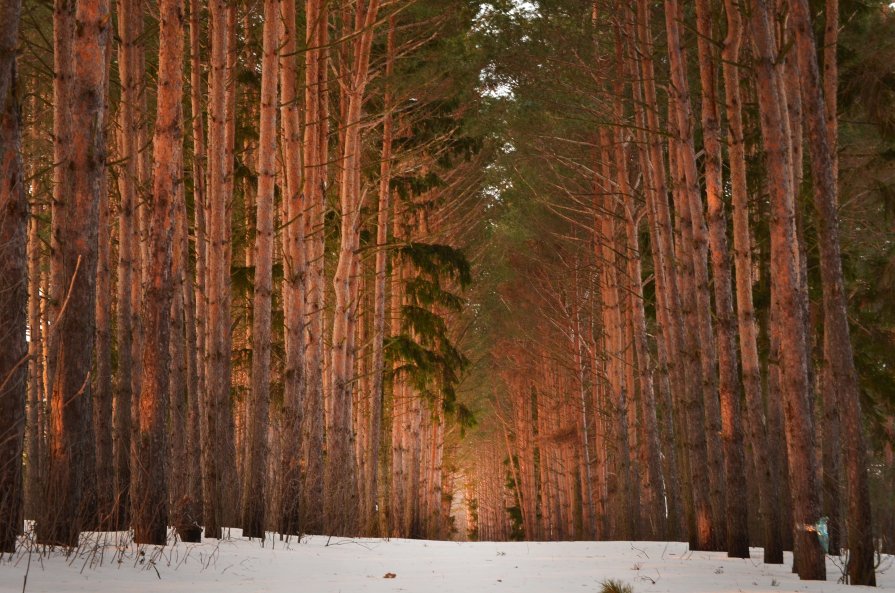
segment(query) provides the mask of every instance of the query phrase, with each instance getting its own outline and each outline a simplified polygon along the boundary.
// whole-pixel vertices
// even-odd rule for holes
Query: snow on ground
[[[760,549],[753,549],[753,560],[730,559],[723,553],[689,552],[686,544],[645,542],[471,543],[399,540],[345,539],[314,537],[292,542],[246,540],[233,529],[232,538],[200,544],[178,544],[164,548],[115,545],[114,534],[105,534],[105,545],[97,545],[95,536],[67,558],[57,551],[47,557],[25,551],[4,558],[0,566],[0,593],[21,592],[27,572],[26,592],[80,592],[263,593],[352,593],[373,592],[466,593],[499,592],[511,593],[598,592],[603,580],[614,579],[631,585],[636,593],[855,592],[855,588],[835,584],[841,572],[833,558],[828,561],[828,582],[800,582],[787,565],[762,565]],[[881,589],[895,591],[895,559],[884,556],[878,577]]]

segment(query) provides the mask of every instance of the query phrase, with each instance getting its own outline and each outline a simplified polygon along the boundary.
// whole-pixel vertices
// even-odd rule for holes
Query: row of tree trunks
[[[673,99],[671,113],[677,115],[674,127],[680,139],[671,143],[669,151],[674,193],[677,199],[675,212],[678,216],[678,248],[680,268],[667,276],[695,289],[684,289],[681,301],[684,306],[681,311],[690,311],[692,321],[685,324],[685,328],[700,328],[700,342],[706,344],[706,337],[711,337],[714,333],[704,331],[707,324],[695,322],[702,316],[714,312],[720,320],[722,327],[718,328],[718,341],[725,361],[721,370],[717,361],[707,365],[705,359],[710,357],[697,356],[696,333],[683,328],[683,347],[676,350],[690,355],[683,357],[687,363],[677,374],[678,385],[689,385],[691,381],[680,381],[681,377],[704,376],[720,372],[728,373],[721,381],[726,386],[723,401],[723,417],[718,413],[719,426],[724,429],[726,448],[725,468],[717,474],[741,486],[735,489],[737,495],[744,494],[745,456],[739,433],[743,430],[737,426],[740,422],[737,398],[733,395],[739,390],[736,357],[741,349],[743,358],[748,360],[747,380],[752,382],[747,388],[751,395],[747,399],[747,408],[750,412],[750,424],[755,431],[749,437],[757,443],[766,429],[761,391],[759,363],[757,355],[757,330],[750,304],[751,292],[750,231],[748,225],[748,198],[745,182],[745,152],[742,146],[738,146],[730,158],[737,163],[732,164],[732,184],[740,187],[734,192],[739,194],[737,209],[740,215],[735,223],[738,237],[734,243],[739,243],[737,263],[739,269],[738,280],[742,279],[737,290],[743,295],[739,300],[740,324],[743,328],[741,347],[737,348],[731,286],[732,277],[726,261],[728,248],[726,244],[723,204],[720,199],[720,153],[719,128],[713,124],[703,127],[711,129],[706,167],[710,181],[708,185],[710,224],[707,229],[701,219],[703,206],[701,200],[693,201],[694,195],[699,198],[699,190],[696,184],[695,158],[689,126],[690,117],[686,115],[687,109],[681,110],[681,103],[686,107],[686,102],[679,97]],[[724,522],[736,523],[735,533],[729,534],[730,540],[726,546],[734,554],[748,554],[748,541],[745,537],[745,508],[743,504],[744,497],[740,496],[738,501],[730,501],[731,511],[726,513],[714,512],[715,518],[724,517]],[[703,60],[704,90],[704,119],[710,123],[719,119],[717,111],[717,99],[714,95],[716,68],[712,51],[704,44],[700,56]],[[735,60],[729,60],[725,67],[726,86],[735,87],[735,93],[730,90],[730,95],[735,97],[730,108],[731,116],[738,120],[731,135],[742,137],[742,119],[739,110],[739,83]],[[726,281],[716,281],[715,305],[708,296],[699,299],[700,291],[695,287],[708,286],[707,258],[689,260],[691,255],[700,250],[689,247],[702,243],[706,255],[711,247],[713,256],[713,275]],[[775,544],[779,530],[779,521],[775,521],[774,514],[765,506],[764,520],[769,527],[766,533],[769,559],[778,557],[780,553],[779,544]],[[796,175],[793,151],[794,138],[801,137],[797,132],[787,131],[783,136],[791,177]],[[803,255],[797,258],[798,294],[797,300],[800,304],[800,310],[805,311],[804,285],[806,280]],[[642,437],[642,426],[630,420],[637,417],[628,408],[627,423],[631,444],[639,444]],[[768,456],[766,447],[755,446],[754,450],[753,467],[758,459],[758,467],[768,467],[773,475],[778,455],[772,455],[775,463],[759,461]],[[735,39],[738,53],[740,44],[739,14],[731,16],[732,30],[723,48],[729,56],[728,47],[731,39]],[[707,40],[712,37],[704,4],[699,11],[703,38]],[[690,430],[684,431],[686,438],[693,438],[694,428],[703,422],[706,412],[688,414],[688,422],[696,420],[699,424],[692,424]],[[608,341],[610,351],[616,347],[615,342],[620,335],[630,340],[633,333],[629,327],[617,335],[613,329]],[[658,289],[657,302],[662,309],[667,309],[674,299],[669,297],[666,290]],[[625,379],[630,376],[633,358],[626,352],[625,359],[627,367],[624,372]],[[781,333],[775,324],[770,340],[774,344],[781,342]],[[618,315],[627,320],[632,314],[633,309],[621,306]],[[643,87],[648,87],[653,76],[642,68]],[[788,110],[790,103],[783,100],[787,95],[779,93],[780,103],[777,109]],[[622,184],[624,178],[616,170],[609,173],[616,184]],[[614,376],[618,378],[618,370],[613,370],[611,361],[607,368],[607,376],[611,382]],[[644,169],[653,169],[648,160],[661,162],[661,152],[657,152],[658,159],[642,160]],[[682,315],[668,316],[665,326],[678,323]],[[772,396],[770,406],[771,417],[777,416],[777,402]],[[658,268],[656,280],[657,288],[667,281]],[[603,324],[609,327],[619,327],[619,322],[606,318]],[[647,211],[653,218],[658,219],[660,205]],[[610,225],[601,234],[612,238],[614,233]],[[767,506],[774,497],[773,493],[765,492],[764,497]],[[635,404],[642,398],[642,394],[632,393],[631,397]],[[663,327],[663,336],[673,336],[673,331]],[[704,445],[691,448],[691,452],[709,449]],[[644,113],[641,118],[647,130],[650,123]],[[638,61],[642,64],[650,61],[641,54]],[[777,380],[771,380],[772,393],[777,393],[775,386]],[[802,325],[807,322],[807,313],[802,312]],[[699,401],[703,396],[690,397],[689,402]],[[603,314],[613,310],[613,306],[606,308],[604,301]],[[658,240],[653,242],[654,249],[659,248],[662,242]],[[646,91],[638,85],[635,89],[635,94]],[[644,174],[645,188],[651,175]],[[805,253],[796,245],[795,251],[798,255]],[[664,312],[657,311],[657,318],[665,317]],[[712,411],[707,411],[710,429]],[[685,81],[678,75],[678,80],[684,82],[680,87],[685,89]],[[670,29],[675,27],[674,23],[665,22]],[[648,16],[644,6],[640,14]],[[661,228],[654,235],[661,238]],[[710,397],[705,403],[712,403],[715,399]],[[782,350],[779,346],[775,351],[782,355]],[[719,500],[719,496],[712,496],[715,501]],[[733,507],[739,509],[738,513],[733,512]],[[706,466],[697,462],[696,467]],[[654,229],[663,225],[651,225]],[[723,450],[718,447],[712,447],[713,450]],[[700,274],[700,267],[706,271]],[[782,123],[789,124],[785,118]],[[675,252],[673,246],[669,253]],[[685,466],[694,467],[686,462]],[[676,34],[672,33],[672,42]],[[766,439],[760,439],[766,445]],[[709,430],[710,433],[721,432]],[[699,496],[694,492],[691,496]]]
[[[115,499],[118,503],[109,526],[134,526],[140,542],[161,542],[167,534],[160,525],[170,520],[183,539],[197,537],[193,530],[204,522],[207,537],[220,536],[223,525],[243,525],[252,534],[250,523],[229,516],[237,500],[222,477],[236,474],[257,492],[270,464],[256,464],[255,454],[269,446],[268,413],[254,401],[264,401],[264,385],[270,385],[275,370],[264,362],[264,343],[270,345],[271,315],[265,318],[263,293],[273,293],[272,272],[264,279],[264,270],[272,268],[272,245],[260,245],[268,234],[273,242],[273,187],[277,183],[272,151],[258,150],[259,157],[269,163],[258,168],[264,190],[248,198],[258,211],[257,255],[245,259],[258,275],[255,285],[258,304],[254,318],[255,328],[245,339],[256,339],[257,366],[271,374],[251,391],[252,405],[230,404],[229,336],[229,295],[231,249],[229,199],[232,194],[234,114],[232,82],[234,10],[211,5],[210,91],[207,109],[210,120],[208,142],[210,158],[205,155],[200,43],[199,2],[190,3],[191,110],[194,115],[190,132],[194,153],[191,160],[196,268],[194,286],[187,266],[190,256],[185,184],[168,169],[160,172],[158,167],[183,165],[183,153],[171,153],[172,142],[183,142],[184,131],[172,123],[172,93],[184,90],[170,83],[171,44],[160,44],[160,86],[157,100],[152,102],[158,111],[153,148],[155,153],[151,198],[142,199],[141,168],[145,159],[140,140],[146,89],[141,89],[131,97],[123,89],[122,127],[132,131],[119,137],[121,209],[119,224],[119,277],[124,279],[115,313],[124,329],[115,345],[122,348],[130,375],[116,378],[112,415],[114,419]],[[417,533],[444,533],[442,487],[445,432],[442,404],[429,411],[413,388],[406,384],[403,389],[410,414],[406,414],[407,430],[400,431],[406,452],[404,495],[413,502],[402,514],[402,527]],[[302,231],[292,243],[307,262],[312,256],[306,248],[316,242],[319,254],[314,263],[323,279],[323,216],[327,181],[329,97],[325,87],[329,56],[322,48],[309,58],[318,71],[309,73],[318,87],[310,94],[317,103],[317,118],[303,129],[311,135],[317,163],[313,168],[298,159],[290,174],[283,170],[282,188],[292,183],[292,213],[287,216]],[[358,311],[361,293],[375,310],[374,291],[358,284],[361,201],[354,211],[344,208],[353,245],[349,254],[353,260],[348,278],[353,284],[347,298],[348,322],[344,350],[347,362],[340,369],[338,348],[335,357],[326,356],[324,336],[314,335],[320,349],[317,365],[299,360],[295,368],[304,376],[316,365],[331,411],[338,409],[333,390],[341,383],[347,386],[349,404],[359,388],[354,385],[358,371],[366,373],[366,360],[356,358],[358,342],[370,340]],[[283,427],[304,432],[301,458],[282,455],[294,468],[293,477],[280,483],[301,486],[300,465],[324,467],[321,422],[309,427],[301,421],[309,410],[323,416],[323,390],[317,398],[312,387],[299,386],[296,396],[301,398]],[[363,91],[353,99],[346,94],[344,118],[356,122],[357,131],[343,130],[340,148],[343,165],[339,191],[355,200],[364,196],[359,159],[352,166],[348,161],[360,155]],[[130,2],[120,13],[121,53],[123,88],[130,86],[135,73],[141,71],[143,58],[136,22],[143,9]],[[352,62],[345,71],[357,72],[357,81],[368,75],[369,64],[357,61],[362,53],[370,53],[379,7],[375,3],[354,20],[354,29],[364,32],[346,55]],[[280,107],[292,116],[283,118],[284,146],[301,144],[300,108],[290,109],[298,103],[285,95]],[[291,508],[282,510],[295,533],[303,529],[299,507],[304,507],[309,521],[319,520],[322,504],[298,504],[297,497],[280,496]],[[291,352],[310,353],[310,325],[299,307],[286,308],[287,319],[294,320],[297,335]],[[387,167],[380,184],[383,192],[382,251],[388,248],[390,174]],[[293,302],[305,306],[315,299],[300,265]],[[85,525],[98,519],[94,492],[84,492]],[[315,167],[316,201],[294,190],[306,184]],[[269,55],[286,64],[293,61],[292,78],[296,79],[295,54],[287,48]],[[382,427],[370,427],[362,444],[376,450]],[[382,404],[360,410],[365,425],[383,424],[374,417]],[[265,37],[278,48],[288,28],[280,24]],[[87,458],[84,463],[85,482],[90,482],[102,464]],[[309,27],[325,40],[328,16],[320,6],[320,23]],[[374,328],[384,366],[384,311],[379,329]],[[322,493],[326,480],[306,480],[305,490]],[[227,441],[234,437],[234,417],[240,455],[230,455]],[[324,329],[323,286],[318,286],[318,318]],[[369,518],[374,516],[376,487],[367,491]],[[313,242],[306,233],[309,218],[318,217]],[[188,459],[175,454],[189,444],[198,445]],[[255,525],[264,522],[268,513],[254,509]],[[276,101],[264,101],[261,111],[267,117]],[[104,324],[93,331],[103,349]],[[330,430],[331,449],[338,449],[337,430]],[[102,270],[90,275],[97,281],[111,280]],[[276,94],[277,74],[264,90]],[[263,137],[276,141],[276,123]],[[387,258],[379,266],[379,276],[388,275]],[[390,35],[391,55],[396,54],[394,26]],[[87,423],[87,429],[102,426],[98,416]],[[427,216],[420,211],[417,224],[425,228]],[[142,215],[147,214],[146,235],[141,235]],[[102,315],[104,302],[97,299],[94,310]],[[134,441],[125,443],[120,437],[125,430]],[[256,148],[247,145],[244,159],[250,157]],[[404,332],[398,312],[395,331]],[[363,378],[359,384],[364,392],[370,391]],[[202,489],[202,505],[193,497]],[[139,461],[145,456],[152,456],[152,464]],[[104,231],[103,247],[114,247],[114,242],[106,242]],[[109,213],[108,203],[95,207]],[[333,324],[333,331],[343,331],[338,322]],[[107,92],[98,93],[105,105]],[[353,141],[357,144],[353,152],[347,148]],[[240,385],[241,377],[235,376],[233,384]],[[338,465],[340,471],[355,464]],[[139,205],[151,201],[151,209]],[[88,387],[98,383],[92,376]],[[249,197],[248,187],[239,187]],[[332,378],[341,371],[341,380]],[[251,471],[260,465],[263,471]]]
[[[237,95],[238,17],[250,29],[253,13],[212,1],[208,155],[205,150],[198,0],[190,1],[195,286],[191,277],[187,193],[182,176],[182,0],[166,0],[160,7],[159,97],[150,102],[143,87],[142,5],[125,0],[119,11],[122,132],[116,144],[119,177],[117,339],[111,336],[111,258],[115,255],[105,155],[111,53],[105,0],[59,1],[57,7],[55,175],[50,291],[41,289],[39,224],[32,224],[29,329],[35,359],[47,341],[50,390],[23,352],[3,363],[17,371],[30,365],[29,423],[28,457],[49,472],[28,489],[50,491],[46,508],[75,513],[62,527],[42,519],[37,533],[44,542],[75,543],[79,528],[134,527],[138,542],[164,542],[169,521],[182,533],[204,521],[210,536],[220,536],[222,525],[242,525],[248,535],[263,536],[272,516],[283,532],[376,533],[388,487],[390,532],[429,537],[444,533],[448,400],[415,384],[409,375],[386,372],[390,267],[392,334],[420,338],[406,314],[414,304],[414,265],[389,257],[386,249],[428,241],[436,195],[403,204],[391,185],[409,171],[396,170],[404,115],[400,93],[386,82],[375,242],[361,233],[374,225],[364,198],[376,186],[364,177],[370,146],[367,85],[376,79],[372,55],[380,3],[362,1],[331,14],[322,0],[305,3],[307,40],[299,40],[295,0],[265,2],[260,109],[236,112],[253,97],[248,85]],[[587,256],[559,256],[572,281],[539,293],[563,339],[538,350],[538,381],[513,381],[513,420],[503,423],[496,471],[512,483],[502,502],[517,506],[525,536],[652,538],[686,533],[694,547],[746,556],[745,455],[741,442],[737,355],[741,356],[750,441],[768,560],[782,555],[780,526],[792,523],[772,503],[791,491],[797,535],[796,566],[804,577],[818,575],[813,530],[820,507],[810,470],[814,451],[806,227],[796,199],[801,182],[802,116],[812,161],[824,294],[823,413],[842,418],[846,468],[859,490],[847,498],[853,556],[852,580],[866,582],[869,523],[864,448],[854,362],[833,359],[837,348],[850,348],[835,210],[835,142],[827,125],[832,107],[821,88],[808,17],[791,1],[789,30],[774,32],[767,2],[749,13],[772,208],[772,308],[768,389],[763,398],[752,288],[753,267],[740,76],[741,17],[736,3],[727,3],[728,34],[718,63],[711,2],[696,3],[705,187],[701,181],[679,3],[667,0],[665,31],[671,50],[670,125],[660,122],[650,28],[652,4],[640,2],[633,23],[617,24],[615,65],[623,77],[602,89],[614,95],[588,167]],[[725,219],[718,69],[724,71],[738,316],[735,323]],[[285,364],[282,369],[273,349],[277,302],[275,232],[282,230]],[[244,291],[230,290],[231,273],[255,268],[251,330]],[[327,234],[339,228],[332,308],[327,308]],[[791,489],[775,473],[784,457],[773,443],[785,421]],[[392,16],[384,69],[389,80],[395,70],[395,36],[404,32]],[[258,116],[260,143],[238,137],[236,122]],[[645,217],[653,265],[642,266],[639,241]],[[256,211],[234,242],[230,228],[240,209]],[[651,280],[655,285],[656,367],[650,349]],[[304,97],[298,96],[298,51],[306,43]],[[4,167],[17,167],[6,195],[21,191],[21,166],[4,159]],[[230,362],[236,349],[245,361],[252,341],[251,390],[244,364]],[[329,28],[348,34],[330,56]],[[275,224],[276,184],[282,189],[282,225]],[[285,394],[279,409],[271,387],[282,377]],[[330,120],[337,121],[338,149],[329,150]],[[493,517],[494,534],[520,530]],[[146,125],[147,104],[158,108],[155,128]],[[825,460],[824,477],[834,482],[840,471]],[[113,359],[124,365],[109,393]],[[780,55],[792,33],[797,55]],[[72,354],[72,336],[92,348]],[[326,217],[327,199],[337,196],[340,206]],[[48,294],[49,314],[40,314],[41,292]],[[254,54],[248,42],[241,46],[251,69]],[[280,438],[268,430],[272,407]],[[190,503],[204,489],[202,513]],[[145,133],[155,130],[150,162]],[[41,418],[43,397],[49,402],[48,422]],[[243,251],[245,238],[255,239],[255,251]],[[46,462],[41,451],[43,430],[48,434]],[[277,162],[278,131],[286,157]],[[339,114],[329,111],[339,88]]]
[[[693,126],[684,50],[679,32],[680,10],[676,0],[665,2],[665,17],[668,40],[672,87],[669,97],[670,123],[672,130],[676,130],[676,152],[677,166],[671,170],[679,169],[676,188],[681,195],[677,211],[682,220],[689,218],[689,230],[682,235],[684,241],[678,252],[692,255],[693,288],[695,311],[693,317],[698,334],[702,382],[702,403],[699,407],[703,409],[708,460],[708,471],[714,535],[709,549],[721,549],[726,538],[724,466],[720,438],[721,430],[717,375],[718,363],[716,341],[712,326],[708,273],[708,233],[702,208],[701,193],[699,189],[693,134]],[[691,268],[689,262],[684,262],[685,269]]]
[[[654,385],[661,395],[659,400],[666,410],[661,438],[667,445],[664,468],[668,510],[667,535],[681,537],[686,527],[686,514],[682,508],[681,491],[682,481],[674,478],[681,473],[687,473],[677,463],[685,463],[682,446],[682,439],[676,436],[681,430],[678,408],[672,401],[672,392],[678,393],[677,376],[670,373],[679,370],[680,366],[671,364],[667,352],[675,350],[669,334],[669,306],[672,301],[668,290],[677,283],[668,284],[658,224],[656,205],[659,199],[658,191],[665,192],[664,170],[656,173],[655,164],[652,159],[657,155],[661,159],[661,151],[650,139],[649,126],[656,124],[644,108],[644,97],[650,87],[648,83],[642,85],[635,83],[632,87],[638,144],[638,162],[643,179],[642,188],[646,203],[644,208],[651,239],[650,244],[652,259],[656,266],[654,280],[656,287],[656,318],[662,334],[656,345],[658,368]],[[628,38],[633,40],[633,47],[627,58],[631,61],[629,71],[640,77],[646,69],[651,69],[649,56],[641,60],[641,34],[649,25],[638,16],[633,16]],[[662,184],[661,189],[655,185],[657,180]],[[639,290],[642,298],[642,282]],[[672,390],[672,379],[676,384]]]
[[[762,131],[768,169],[772,211],[771,226],[771,273],[775,280],[771,318],[772,330],[779,338],[780,368],[780,386],[784,401],[785,423],[794,525],[795,551],[795,566],[802,579],[824,579],[826,570],[823,551],[813,531],[820,511],[816,478],[816,461],[813,424],[808,395],[808,358],[805,327],[799,299],[798,260],[798,246],[796,234],[794,188],[789,162],[787,135],[784,126],[786,119],[780,98],[784,91],[778,70],[774,67],[775,48],[769,8],[764,0],[754,0],[750,20],[754,44]]]
[[[756,476],[759,495],[759,507],[763,528],[764,563],[783,563],[776,481],[771,473],[769,446],[757,342],[758,333],[752,294],[752,262],[746,158],[739,71],[735,65],[739,63],[743,38],[743,25],[739,7],[731,0],[725,0],[727,31],[722,52],[722,66],[725,89],[725,107],[728,124],[728,143],[731,193],[733,206],[733,247],[736,278],[737,327],[739,339],[739,351],[742,364],[742,379],[747,412],[748,440],[752,453],[752,464]]]
[[[702,91],[702,125],[705,150],[705,170],[709,241],[711,252],[717,331],[719,386],[721,410],[721,430],[725,463],[727,538],[725,545],[729,557],[749,557],[749,544],[747,518],[747,497],[745,463],[739,398],[740,386],[731,282],[731,275],[727,237],[727,221],[723,199],[721,123],[716,94],[716,81],[717,71],[715,51],[710,41],[713,37],[711,5],[707,0],[699,0],[696,5],[701,87]]]
[[[22,135],[16,60],[16,52],[21,1],[15,0],[0,7],[0,116],[0,337],[4,345],[0,350],[0,553],[14,552],[23,523],[23,470],[21,461],[24,443],[26,390],[28,383],[28,351],[24,331],[28,301],[28,276],[29,262],[27,252],[28,214],[22,156]]]
[[[661,278],[657,285],[666,287],[659,293],[664,304],[660,308],[662,336],[665,341],[673,393],[677,395],[674,408],[681,411],[677,422],[682,446],[679,464],[685,490],[683,498],[689,543],[695,550],[711,546],[713,535],[708,498],[708,478],[707,473],[694,468],[707,468],[707,455],[704,444],[700,444],[693,433],[702,434],[701,419],[690,411],[694,401],[699,401],[694,374],[697,370],[688,351],[683,311],[683,304],[675,262],[671,218],[667,197],[667,181],[664,155],[662,149],[658,113],[653,109],[645,109],[645,120],[649,141],[649,166],[646,170],[651,183],[646,184],[650,223],[651,243],[656,245],[656,267]],[[657,102],[649,5],[642,1],[637,4],[637,39],[644,104],[655,106]]]
[[[57,3],[56,87],[54,150],[61,158],[54,168],[52,292],[42,285],[40,219],[31,224],[27,261],[32,268],[24,286],[30,293],[28,332],[31,358],[21,354],[15,368],[31,372],[27,409],[30,518],[39,518],[39,536],[61,528],[65,536],[45,541],[75,542],[80,528],[122,530],[133,527],[140,543],[164,543],[169,522],[183,539],[199,537],[195,530],[205,522],[207,536],[221,535],[222,525],[244,525],[250,534],[252,521],[236,517],[237,511],[251,511],[256,526],[272,515],[246,500],[241,510],[231,490],[263,491],[274,471],[264,459],[269,440],[263,376],[251,393],[262,405],[242,399],[246,370],[238,362],[230,369],[232,329],[245,360],[252,338],[258,376],[268,371],[267,385],[281,378],[276,359],[265,364],[265,345],[272,347],[274,314],[273,209],[277,182],[292,210],[283,227],[299,230],[288,247],[305,259],[305,208],[303,160],[285,157],[283,171],[276,171],[278,154],[241,141],[243,153],[235,154],[237,107],[234,85],[237,16],[251,27],[251,11],[237,11],[232,3],[212,5],[208,106],[204,104],[200,18],[203,2],[190,1],[190,163],[184,163],[182,94],[184,6],[170,2],[159,6],[158,90],[147,88],[144,25],[146,6],[136,0],[125,0],[117,7],[118,55],[114,60],[108,27],[108,5],[87,0]],[[414,530],[444,534],[442,489],[445,421],[440,401],[429,411],[412,390],[407,392],[422,443],[410,433],[406,438],[414,460],[407,467],[415,474],[404,490],[427,489],[413,511]],[[282,103],[276,97],[277,74],[265,78],[264,122],[273,113],[273,125],[261,125],[263,139],[276,141],[276,108],[283,109],[283,146],[301,158],[303,124],[297,77],[298,40],[294,1],[290,20],[293,48],[280,44],[290,30],[277,14],[264,34],[268,46],[262,71],[269,72],[270,57],[285,65]],[[325,87],[330,59],[321,42],[315,57],[317,184],[315,188],[319,279],[324,279],[324,210],[329,167],[328,130],[330,91]],[[368,373],[367,360],[352,358],[375,334],[381,365],[385,367],[385,308],[373,333],[360,318],[359,294],[374,308],[371,290],[357,284],[351,296],[344,379],[354,399],[358,373]],[[301,439],[301,417],[307,391],[299,384],[279,459],[289,463],[295,478],[280,481],[289,488],[288,530],[299,533],[299,458],[292,454]],[[290,351],[299,355],[292,367],[300,380],[306,373],[305,263],[299,262],[292,305],[286,314],[294,331]],[[257,271],[255,328],[248,333],[240,298],[231,306],[227,286],[243,262],[230,266],[234,256]],[[43,492],[66,471],[77,478],[77,488],[55,489],[54,498],[75,492],[78,513],[60,526],[41,514]],[[258,210],[257,255],[249,256],[231,235],[233,193],[237,209],[251,205]],[[262,188],[255,195],[245,180],[234,187],[234,162],[255,156],[268,163],[257,166]],[[382,175],[381,252],[394,248],[389,243],[390,156]],[[73,324],[82,337],[92,333],[89,350],[70,340],[57,341],[73,308],[89,302],[92,315],[78,314]],[[116,97],[108,88],[115,64],[122,80],[116,134],[103,118]],[[364,443],[381,441],[381,404],[363,410],[364,426],[371,425]],[[324,467],[323,422],[315,422],[316,446],[305,445],[305,462]],[[359,156],[367,127],[358,110],[355,137],[341,129],[340,153],[354,140]],[[323,285],[318,283],[320,327],[314,338],[325,353],[327,323]],[[53,399],[44,376],[47,365],[56,390],[66,391],[48,422],[42,414]],[[354,27],[370,39],[378,25],[376,3]],[[42,479],[50,458],[41,451],[55,447],[68,457]],[[354,265],[349,276],[358,277],[360,223],[354,223]],[[332,403],[332,364],[316,408],[323,419],[323,392]],[[376,487],[368,491],[364,523],[374,521]],[[329,13],[320,2],[319,39],[328,38]],[[367,191],[357,163],[353,199]],[[102,62],[76,63],[79,51],[92,59],[102,47]],[[306,505],[308,517],[320,522],[322,505]],[[369,68],[340,63],[338,67],[367,76]],[[320,493],[322,469],[306,482]],[[389,43],[393,64],[397,26],[393,25]],[[109,195],[108,182],[117,182],[120,201]],[[378,277],[388,276],[388,258],[382,257]],[[378,455],[364,451],[373,458],[371,476],[377,480]],[[115,151],[106,169],[105,146]],[[371,391],[363,377],[358,380],[363,394]],[[84,254],[61,244],[69,238]],[[83,380],[74,390],[72,380],[80,372]],[[210,121],[207,138],[203,119],[207,110]],[[6,180],[20,185],[22,180],[11,173]],[[22,419],[10,413],[9,419],[24,427]],[[383,368],[379,390],[389,380]],[[157,121],[149,125],[150,104]],[[238,393],[231,404],[231,381]],[[328,357],[320,354],[320,374]],[[246,42],[245,58],[255,55]],[[347,217],[360,221],[359,209]],[[45,338],[54,340],[46,355]],[[195,220],[185,218],[191,205]],[[78,406],[68,405],[72,392]]]
[[[866,456],[861,415],[860,392],[850,337],[844,288],[838,220],[836,137],[836,99],[835,42],[838,25],[838,7],[836,2],[827,2],[828,27],[832,27],[826,38],[833,48],[825,51],[826,80],[822,82],[817,61],[816,46],[808,4],[806,0],[789,0],[789,5],[802,84],[802,94],[814,191],[813,195],[817,221],[824,318],[824,378],[825,405],[836,407],[841,415],[844,469],[850,487],[847,499],[848,541],[850,556],[848,570],[850,584],[875,585],[874,556]],[[824,90],[831,96],[825,101]],[[830,117],[835,123],[828,125]]]

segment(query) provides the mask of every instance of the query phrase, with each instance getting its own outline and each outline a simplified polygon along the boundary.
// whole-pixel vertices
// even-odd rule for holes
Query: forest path
[[[0,564],[0,593],[20,592],[28,570],[27,592],[91,591],[95,593],[127,592],[243,593],[300,591],[304,593],[367,592],[473,593],[494,592],[530,593],[598,591],[602,580],[614,579],[631,585],[636,593],[810,592],[841,593],[855,589],[830,582],[800,582],[787,565],[764,565],[758,560],[729,559],[724,553],[689,552],[685,544],[677,542],[446,542],[414,540],[332,539],[320,536],[305,538],[301,543],[266,540],[265,545],[236,536],[240,531],[234,530],[232,539],[146,549],[141,563],[136,549],[130,546],[119,564],[113,543],[102,548],[102,564],[98,564],[100,547],[85,545],[69,560],[57,554],[42,560],[33,555],[29,569],[27,553],[22,552]],[[895,591],[895,561],[886,556],[878,576],[881,590]],[[834,563],[827,561],[831,580],[841,573]],[[759,549],[752,555],[760,558]]]

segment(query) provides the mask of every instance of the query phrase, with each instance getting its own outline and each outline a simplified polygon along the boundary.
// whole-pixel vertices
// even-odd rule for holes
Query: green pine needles
[[[403,288],[408,301],[401,309],[401,333],[390,337],[386,342],[386,353],[391,361],[400,363],[394,372],[402,374],[422,397],[432,405],[440,401],[442,412],[457,421],[462,431],[476,423],[472,411],[458,401],[456,389],[469,362],[448,334],[447,314],[461,312],[465,300],[444,286],[447,282],[464,290],[472,281],[470,265],[462,251],[446,245],[419,243],[411,243],[399,249],[399,256],[412,265],[417,274],[405,281]]]

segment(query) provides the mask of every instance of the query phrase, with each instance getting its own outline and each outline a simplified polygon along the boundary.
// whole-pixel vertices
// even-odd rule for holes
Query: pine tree
[[[255,253],[254,262],[255,268],[252,343],[252,392],[247,431],[247,458],[244,473],[244,491],[242,517],[244,534],[249,537],[265,537],[265,493],[270,491],[266,487],[268,415],[270,395],[272,276],[275,175],[275,161],[277,149],[277,91],[280,0],[266,0],[264,4],[264,20],[259,144],[258,153],[258,180]]]
[[[105,0],[81,0],[75,5],[62,1],[56,11],[57,114],[67,108],[70,126],[66,131],[71,136],[56,136],[57,145],[70,138],[70,145],[56,147],[64,157],[57,165],[65,185],[54,198],[53,211],[51,277],[54,308],[54,336],[50,351],[52,391],[50,398],[50,431],[48,448],[47,491],[43,517],[38,522],[38,540],[43,543],[76,546],[82,526],[94,524],[95,502],[93,488],[95,477],[92,450],[82,445],[94,441],[89,378],[94,350],[98,212],[106,154],[104,125],[106,44],[109,38],[109,8]]]
[[[144,327],[141,364],[140,413],[135,432],[137,457],[142,461],[132,474],[133,523],[136,543],[163,545],[167,540],[168,510],[168,475],[165,462],[168,446],[168,410],[171,399],[169,375],[170,370],[171,311],[175,286],[173,259],[178,244],[175,236],[178,200],[182,199],[183,168],[182,149],[183,136],[182,99],[183,59],[183,0],[163,0],[160,5],[160,29],[157,115],[153,145],[153,197],[149,227],[148,272],[142,315]],[[183,336],[173,336],[179,341]]]

